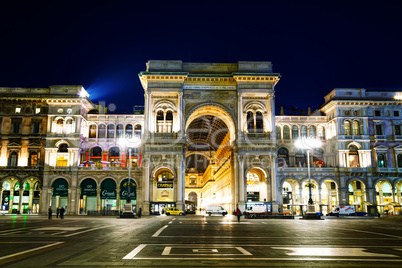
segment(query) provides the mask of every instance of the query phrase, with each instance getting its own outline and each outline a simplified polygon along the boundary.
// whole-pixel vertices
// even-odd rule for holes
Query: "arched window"
[[[64,143],[62,144],[58,147],[58,153],[68,153],[68,145]]]
[[[103,139],[106,138],[106,128],[105,124],[99,124],[98,127],[98,137],[99,139]]]
[[[303,125],[301,127],[301,137],[307,137],[307,126]]]
[[[315,138],[316,138],[317,134],[316,136],[316,127],[312,125],[309,127],[309,136]]]
[[[263,116],[261,112],[257,112],[256,115],[256,132],[259,133],[263,133]]]
[[[289,165],[289,154],[287,149],[283,147],[279,148],[277,153],[278,161],[278,167],[288,167]]]
[[[166,130],[164,130],[165,133],[165,131],[170,133],[171,131],[172,133],[173,125],[173,115],[172,111],[168,111],[166,114]]]
[[[66,122],[66,132],[67,134],[72,133],[74,132],[73,125],[73,120],[71,119],[67,119]]]
[[[281,127],[280,126],[276,126],[275,130],[276,128],[276,139],[279,140],[282,138],[281,135]]]
[[[288,126],[284,126],[283,129],[283,139],[288,140],[290,140],[290,128]]]
[[[98,162],[102,160],[102,151],[101,147],[97,146],[98,147],[93,147],[90,152],[90,160],[94,162]]]
[[[344,134],[347,135],[351,135],[350,123],[349,121],[345,121],[344,124]]]
[[[122,138],[124,134],[124,128],[122,124],[118,124],[116,128],[117,133],[117,137],[115,138]]]
[[[324,159],[324,151],[320,148],[315,148],[312,153],[313,157],[313,163],[315,167],[323,167],[325,166]]]
[[[38,166],[38,153],[36,152],[30,152],[29,156],[29,160],[28,162],[29,166],[34,167]]]
[[[319,126],[318,129],[318,136],[321,140],[325,140],[325,128],[323,126]]]
[[[131,124],[127,124],[125,130],[126,138],[131,139],[133,134],[133,126]]]
[[[118,161],[118,160],[120,157],[120,149],[117,147],[112,147],[109,151],[109,161]]]
[[[387,167],[386,158],[386,157],[385,153],[379,153],[377,156],[377,158],[378,162],[377,160],[378,166],[379,168],[383,168]]]
[[[58,119],[56,123],[56,133],[61,134],[63,133],[64,121],[63,119]]]
[[[115,134],[115,126],[112,124],[108,124],[107,129],[107,138],[110,139],[114,138]]]
[[[137,136],[141,137],[141,132],[142,128],[140,124],[136,124],[138,125],[135,125],[134,132],[135,132],[135,136]]]
[[[357,120],[353,121],[353,135],[360,135],[360,125],[359,121],[355,121]]]
[[[398,168],[402,168],[402,154],[398,154],[397,159],[397,164]]]
[[[298,128],[295,124],[293,127],[292,125],[292,139],[295,140],[299,138]]]
[[[303,150],[297,150],[295,156],[295,163],[297,167],[302,167],[306,166],[306,152]]]
[[[96,138],[96,126],[95,124],[91,124],[89,128],[89,138]]]
[[[247,112],[247,129],[249,133],[254,133],[254,117],[252,112]]]
[[[157,132],[163,132],[164,120],[164,113],[162,111],[158,111],[157,114],[156,119]]]
[[[358,148],[356,146],[352,145],[349,148],[348,160],[349,162],[349,167],[360,167],[359,161]]]
[[[9,157],[8,166],[13,167],[17,166],[18,160],[18,153],[14,151],[13,153],[12,151]]]
[[[157,181],[173,181],[174,178],[172,173],[168,171],[164,171],[160,172],[157,176]]]

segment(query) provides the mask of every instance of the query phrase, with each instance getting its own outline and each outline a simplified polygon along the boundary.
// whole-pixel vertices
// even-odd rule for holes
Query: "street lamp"
[[[310,171],[310,157],[309,157],[311,149],[320,147],[321,145],[321,141],[317,140],[316,138],[310,137],[303,137],[300,139],[296,140],[295,145],[297,148],[302,149],[307,151],[307,167],[308,171],[309,187],[309,198],[307,208],[307,215],[303,215],[303,219],[320,219],[320,215],[316,214],[314,204],[312,198],[312,187]]]
[[[133,148],[137,148],[142,140],[137,136],[132,137],[130,136],[127,138],[120,139],[120,142],[124,144],[128,149],[129,154],[128,175],[128,190],[126,202],[124,210],[120,217],[123,218],[134,218],[134,214],[132,209],[131,198],[131,184],[130,186],[131,180],[131,149]]]

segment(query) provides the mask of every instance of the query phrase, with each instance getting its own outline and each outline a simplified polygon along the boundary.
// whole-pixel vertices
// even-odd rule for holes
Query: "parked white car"
[[[210,217],[213,214],[225,216],[225,215],[229,213],[221,206],[217,205],[210,205],[212,206],[207,206],[205,212],[206,210],[206,215],[207,213]]]

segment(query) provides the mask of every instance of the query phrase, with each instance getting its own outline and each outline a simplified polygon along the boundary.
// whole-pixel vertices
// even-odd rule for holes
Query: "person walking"
[[[237,206],[235,213],[237,217],[238,221],[239,222],[240,222],[240,218],[242,214],[239,208]]]
[[[64,214],[65,210],[64,207],[61,207],[60,210],[60,218],[63,219],[64,218]]]
[[[49,206],[48,213],[48,219],[52,219],[52,210],[51,206]]]
[[[141,218],[142,210],[143,209],[139,208],[138,217],[139,218]]]
[[[61,208],[57,207],[56,212],[56,218],[58,218],[60,213],[60,209]]]

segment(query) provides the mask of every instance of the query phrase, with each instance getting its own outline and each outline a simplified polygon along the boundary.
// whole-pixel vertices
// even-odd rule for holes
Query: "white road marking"
[[[59,227],[46,227],[33,229],[33,230],[44,231],[57,231],[55,230],[60,231],[60,230],[67,231],[74,231],[86,228],[84,227],[65,227],[61,226]]]
[[[20,255],[35,251],[50,247],[61,244],[65,243],[63,242],[56,242],[51,244],[39,247],[32,249],[31,249],[16,253],[1,257],[0,256],[0,260],[4,260],[5,259],[14,257]]]
[[[391,235],[382,233],[373,232],[361,230],[355,229],[349,229],[349,228],[346,230],[351,231],[361,232],[363,233],[374,234],[378,235],[385,236],[389,237],[402,239],[402,237],[400,236]],[[343,228],[332,227],[335,229],[339,229],[344,230]]]
[[[241,247],[236,247],[236,249],[237,249],[245,255],[252,255],[252,254],[243,248]]]
[[[365,248],[354,248],[322,247],[272,247],[272,249],[285,250],[289,250],[294,252],[285,253],[290,256],[333,256],[354,257],[398,257],[398,256],[391,254],[373,253],[365,251]]]
[[[163,252],[160,254],[163,256],[167,256],[167,255],[171,256],[175,255],[176,256],[224,256],[247,255],[253,255],[242,247],[238,247],[224,246],[217,248],[203,248],[193,249],[194,245],[187,245],[189,246],[181,245],[176,245],[176,247],[174,248],[180,249],[187,248],[191,248],[193,253],[179,253],[171,254],[171,251],[173,247],[168,246],[164,248]],[[241,253],[219,253],[219,249],[236,249]]]
[[[153,237],[158,237],[161,232],[169,226],[167,225],[165,225],[165,226],[161,228],[156,232],[151,236]]]
[[[146,247],[146,244],[141,244],[138,246],[132,251],[124,257],[122,258],[125,259],[133,259],[142,249]]]
[[[173,221],[171,221],[167,224],[172,224]]]
[[[210,252],[216,252],[217,254],[218,250],[216,249],[193,249],[192,251],[197,253],[199,252],[203,253]]]
[[[171,252],[172,247],[165,247],[161,255],[170,255],[170,250]]]
[[[73,234],[63,235],[64,237],[68,237],[83,233],[92,231],[104,228],[111,227],[115,227],[112,225],[108,225],[110,226],[104,226],[90,229],[78,232],[72,233]]]

